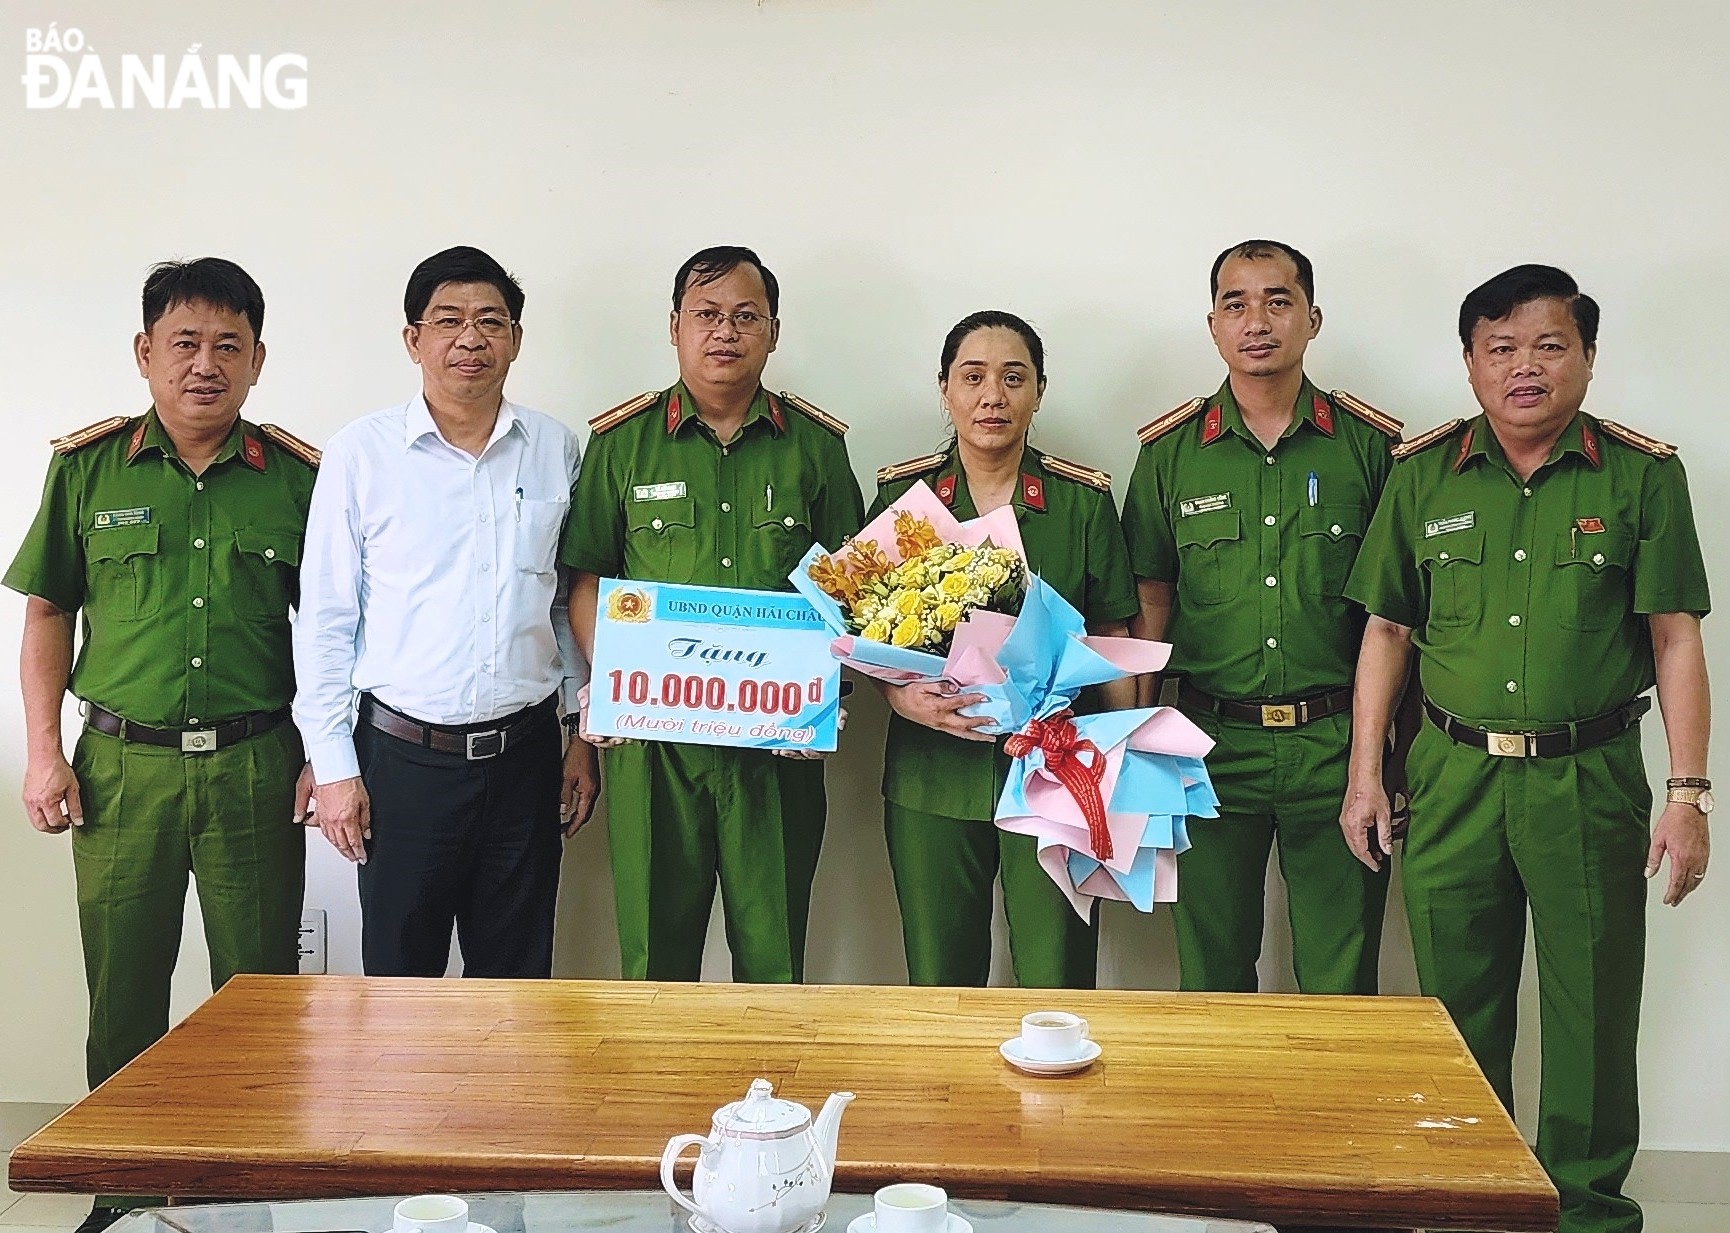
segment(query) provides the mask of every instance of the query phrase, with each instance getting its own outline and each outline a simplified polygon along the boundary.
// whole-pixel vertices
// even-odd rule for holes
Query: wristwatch
[[[561,717],[561,724],[565,730],[573,735],[577,734],[581,723],[581,712],[570,712]]]
[[[1699,777],[1670,778],[1666,782],[1666,802],[1689,804],[1704,814],[1710,814],[1715,807],[1715,799],[1711,790],[1711,780]]]

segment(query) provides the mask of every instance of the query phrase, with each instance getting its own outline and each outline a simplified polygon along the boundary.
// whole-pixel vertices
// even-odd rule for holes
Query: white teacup
[[[393,1233],[465,1233],[469,1227],[469,1205],[462,1198],[449,1195],[420,1195],[399,1201],[394,1210]]]
[[[874,1217],[876,1233],[945,1233],[948,1224],[947,1193],[941,1188],[927,1184],[903,1183],[882,1187],[874,1194]]]
[[[1069,1061],[1081,1055],[1089,1034],[1088,1021],[1072,1013],[1058,1010],[1039,1010],[1024,1016],[1021,1022],[1021,1051],[1029,1060],[1049,1062]]]

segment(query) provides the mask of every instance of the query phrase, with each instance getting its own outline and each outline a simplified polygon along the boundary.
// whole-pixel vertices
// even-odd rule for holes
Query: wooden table
[[[1166,993],[476,981],[252,976],[235,979],[152,1049],[13,1152],[9,1176],[14,1189],[184,1196],[307,1197],[417,1192],[653,1187],[663,1143],[676,1132],[707,1132],[712,1112],[760,1075],[814,1110],[833,1089],[858,1093],[842,1124],[837,1189],[861,1193],[893,1180],[932,1180],[963,1196],[1217,1215],[1298,1224],[1552,1231],[1559,1200],[1437,1002],[1428,999],[1189,995]],[[1006,1066],[996,1049],[1025,1012],[1058,1004],[1086,1015],[1105,1053],[1087,1073],[1062,1079],[1028,1077]]]

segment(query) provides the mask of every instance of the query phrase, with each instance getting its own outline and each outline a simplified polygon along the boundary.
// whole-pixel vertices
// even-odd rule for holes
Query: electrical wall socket
[[[304,974],[325,974],[327,970],[327,933],[326,912],[320,908],[302,912],[299,929],[299,973]]]

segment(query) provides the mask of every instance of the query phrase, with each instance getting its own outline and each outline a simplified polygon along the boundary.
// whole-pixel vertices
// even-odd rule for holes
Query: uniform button
[[[1443,561],[1450,560],[1450,554],[1445,551],[1438,554],[1438,559]]]
[[[1269,514],[1264,517],[1264,524],[1268,526],[1274,526],[1277,520],[1275,515]]]
[[[730,568],[732,564],[730,557],[722,557],[720,563],[725,568]]]
[[[721,512],[730,512],[731,508],[730,503],[723,501],[720,505]]]
[[[1528,497],[1532,496],[1532,490],[1529,486],[1522,489],[1522,495]]]
[[[1277,639],[1272,637],[1266,638],[1266,645],[1271,649],[1277,648],[1278,644]]]
[[[1527,554],[1524,549],[1517,549],[1514,554],[1514,559],[1517,561],[1525,561]]]
[[[192,605],[196,608],[202,608],[205,602],[202,597],[195,597],[192,601]]]
[[[203,661],[201,657],[193,656],[190,661],[192,667],[197,668],[201,668],[203,664]]]
[[[1337,536],[1342,533],[1342,529],[1341,525],[1336,523],[1331,525],[1330,532],[1332,535]]]
[[[203,491],[205,488],[205,483],[202,481],[196,481],[196,489],[199,491]]]
[[[1522,619],[1519,614],[1509,615],[1508,622],[1511,626],[1517,627],[1521,625]]]
[[[791,516],[786,516],[783,520],[784,526],[791,528],[795,525],[795,519]]]
[[[194,716],[188,718],[188,724],[195,727],[199,722],[198,717]]]
[[[1265,457],[1265,464],[1270,466],[1275,464],[1276,460],[1274,456],[1270,455]]]
[[[662,529],[664,525],[663,520],[656,518],[651,521],[651,527],[656,530]]]
[[[264,555],[267,560],[273,560],[276,555],[275,550],[267,547],[263,555]]]
[[[1510,693],[1515,693],[1518,689],[1517,682],[1511,681],[1506,682],[1505,689]]]
[[[1277,577],[1270,575],[1264,579],[1265,585],[1271,588],[1277,586]]]
[[[196,549],[203,549],[205,546],[205,541],[202,537],[193,539],[193,547]]]
[[[1603,554],[1598,553],[1593,556],[1592,560],[1593,564],[1598,565],[1603,564],[1605,559]]]

